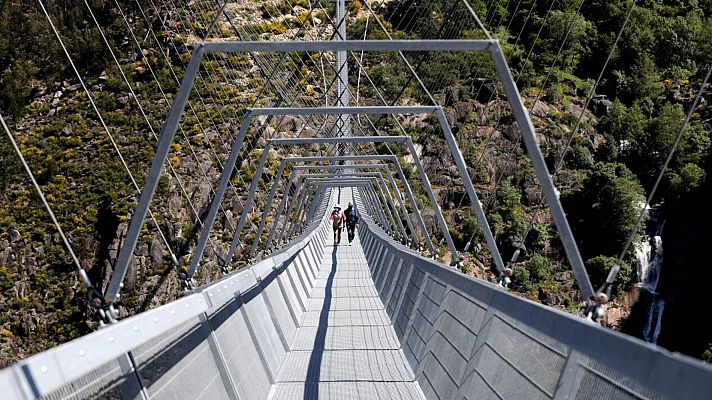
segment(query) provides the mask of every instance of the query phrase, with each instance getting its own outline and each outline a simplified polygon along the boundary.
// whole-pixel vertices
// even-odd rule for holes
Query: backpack
[[[357,213],[355,209],[353,207],[352,209],[346,212],[345,211],[346,217],[346,223],[349,224],[353,224],[357,223],[359,218]]]
[[[342,223],[341,218],[342,220],[342,216],[341,211],[334,211],[333,213],[332,211],[333,221],[333,228],[341,228]]]

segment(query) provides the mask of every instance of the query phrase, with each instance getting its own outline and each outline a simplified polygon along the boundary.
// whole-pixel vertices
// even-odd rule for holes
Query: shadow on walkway
[[[333,283],[337,266],[337,259],[336,255],[338,246],[334,246],[332,252],[332,263],[330,272],[325,287],[325,293],[323,306],[320,314],[318,326],[313,348],[309,362],[307,374],[305,382],[304,399],[315,399],[319,397],[319,387],[320,375],[328,325],[328,320],[332,297],[332,291]]]

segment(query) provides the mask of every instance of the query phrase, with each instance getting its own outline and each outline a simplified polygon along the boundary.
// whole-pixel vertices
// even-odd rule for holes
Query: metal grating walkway
[[[352,247],[347,245],[345,238],[340,246],[328,247],[320,266],[311,296],[306,305],[307,310],[293,340],[270,395],[270,399],[419,399],[425,398],[405,357],[398,339],[375,288],[360,242],[357,237]]]

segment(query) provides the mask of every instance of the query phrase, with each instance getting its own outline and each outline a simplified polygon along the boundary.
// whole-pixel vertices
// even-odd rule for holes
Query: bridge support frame
[[[569,261],[572,266],[579,288],[586,298],[593,297],[593,290],[571,230],[560,202],[559,193],[555,187],[537,143],[533,124],[525,108],[509,69],[498,40],[419,40],[357,41],[345,40],[341,41],[249,42],[197,42],[168,116],[162,128],[155,155],[137,206],[133,214],[124,244],[120,250],[105,297],[110,303],[116,300],[135,248],[151,201],[155,193],[163,167],[201,64],[206,53],[274,52],[281,53],[293,51],[319,52],[324,51],[485,51],[490,53],[519,127],[526,147],[541,185]],[[239,137],[233,148],[233,153],[239,153],[243,142]],[[349,107],[339,107],[339,114],[348,114]],[[313,109],[312,114],[325,114],[318,109]],[[494,249],[493,256],[500,257],[498,250]],[[466,170],[461,172],[463,177],[468,176]],[[451,250],[455,256],[457,252],[451,245]],[[474,207],[476,199],[470,197]],[[250,120],[245,118],[243,125]],[[458,153],[454,157],[462,156]],[[434,207],[439,208],[435,202]]]

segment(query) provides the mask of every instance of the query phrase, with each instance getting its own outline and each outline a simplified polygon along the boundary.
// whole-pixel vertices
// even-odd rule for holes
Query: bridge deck
[[[425,399],[423,394],[405,357],[400,344],[372,280],[362,248],[357,238],[351,247],[342,239],[342,245],[328,248],[322,261],[305,314],[271,392],[270,399]]]

